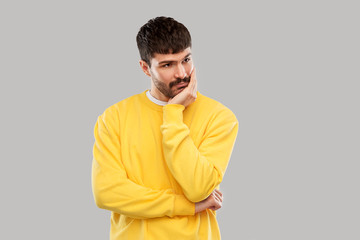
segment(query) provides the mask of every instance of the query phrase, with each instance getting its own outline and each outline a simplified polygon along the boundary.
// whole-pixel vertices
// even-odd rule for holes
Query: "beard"
[[[170,82],[168,86],[164,83],[162,82],[158,79],[154,77],[152,79],[155,86],[163,95],[169,98],[173,98],[174,97],[179,93],[180,93],[179,89],[182,89],[186,87],[184,87],[177,89],[171,89],[178,84],[183,82],[188,83],[190,82],[190,76],[182,79],[178,78],[174,81]]]

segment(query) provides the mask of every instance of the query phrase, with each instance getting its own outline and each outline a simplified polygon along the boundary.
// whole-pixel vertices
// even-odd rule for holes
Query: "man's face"
[[[193,69],[193,63],[191,53],[191,48],[189,47],[183,51],[175,54],[154,54],[154,56],[151,60],[151,67],[149,68],[152,81],[152,84],[156,87],[151,89],[155,91],[155,95],[163,95],[157,97],[167,100],[175,96],[183,90],[189,83],[190,79],[190,75]]]

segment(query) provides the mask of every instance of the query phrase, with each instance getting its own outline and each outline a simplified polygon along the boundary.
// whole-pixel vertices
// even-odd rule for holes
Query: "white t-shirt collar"
[[[167,103],[167,102],[162,101],[157,99],[150,94],[150,90],[148,90],[147,92],[146,90],[146,95],[149,99],[150,100],[156,104],[159,105],[163,106],[168,104]]]

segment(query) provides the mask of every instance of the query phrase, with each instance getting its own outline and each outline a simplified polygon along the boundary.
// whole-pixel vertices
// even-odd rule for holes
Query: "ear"
[[[150,77],[151,76],[150,74],[150,70],[148,65],[145,61],[141,60],[139,62],[141,68],[146,75]]]

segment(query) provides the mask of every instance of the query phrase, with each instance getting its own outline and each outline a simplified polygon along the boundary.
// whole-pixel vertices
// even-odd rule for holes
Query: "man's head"
[[[184,25],[169,17],[156,17],[158,18],[151,19],[144,25],[140,29],[138,33],[136,38],[139,51],[141,59],[151,66],[151,58],[153,58],[155,53],[161,54],[176,53],[180,52],[191,46],[191,38],[190,34],[188,30]]]
[[[158,99],[167,101],[168,99],[173,97],[185,88],[190,80],[190,75],[193,69],[193,64],[191,54],[191,37],[189,32],[184,25],[171,18],[165,17],[158,17],[148,21],[145,25],[140,28],[136,38],[141,59],[140,61],[140,65],[145,74],[151,77],[152,81],[151,93],[157,97]]]

